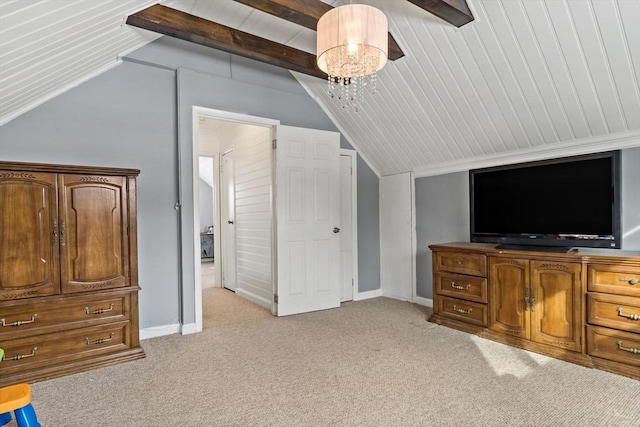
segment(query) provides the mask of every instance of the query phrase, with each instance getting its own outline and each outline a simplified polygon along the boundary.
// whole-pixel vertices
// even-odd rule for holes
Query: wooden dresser
[[[0,367],[0,386],[23,382],[33,382],[145,357],[139,342],[136,206],[136,178],[139,170],[0,162],[0,346],[6,352]]]
[[[597,368],[640,380],[640,252],[610,250],[584,249],[569,253],[553,253],[538,251],[498,250],[493,244],[469,243],[452,243],[428,246],[432,250],[434,309],[429,321],[478,335],[482,337],[585,366]]]

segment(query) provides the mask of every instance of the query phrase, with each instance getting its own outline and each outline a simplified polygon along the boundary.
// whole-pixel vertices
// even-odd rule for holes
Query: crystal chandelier
[[[364,92],[367,85],[370,93],[375,94],[376,88],[377,72],[386,64],[388,49],[388,26],[386,16],[379,10],[371,6],[359,4],[350,4],[334,8],[322,16],[318,22],[317,29],[317,66],[328,75],[328,93],[331,98],[337,97],[341,102],[344,109],[351,108],[356,112],[362,102]]]

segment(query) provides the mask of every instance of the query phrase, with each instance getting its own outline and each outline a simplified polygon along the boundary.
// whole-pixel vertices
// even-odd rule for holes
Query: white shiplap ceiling
[[[467,0],[477,20],[457,29],[405,0],[357,0],[380,8],[388,16],[391,32],[406,56],[388,64],[379,74],[377,95],[366,97],[364,108],[357,113],[343,110],[339,104],[327,96],[326,81],[293,73],[379,176],[409,171],[422,176],[481,166],[640,145],[640,0]],[[0,5],[0,125],[36,105],[117,64],[122,55],[155,39],[156,35],[124,25],[125,17],[158,1],[134,0],[89,1],[55,0],[1,0]],[[310,52],[315,52],[315,32],[228,0],[170,0],[162,4]],[[340,1],[324,1],[337,6]]]

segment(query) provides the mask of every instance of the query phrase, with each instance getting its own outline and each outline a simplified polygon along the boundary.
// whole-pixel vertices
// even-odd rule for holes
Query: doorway
[[[234,235],[231,241],[237,243],[235,253],[242,253],[240,257],[226,256],[227,260],[237,265],[227,266],[227,270],[236,270],[231,279],[235,278],[235,284],[228,282],[228,273],[223,283],[222,274],[225,250],[221,243],[222,239],[214,237],[215,271],[215,287],[234,287],[237,294],[260,305],[270,307],[273,293],[271,282],[272,261],[270,255],[272,251],[271,232],[271,206],[269,202],[260,205],[254,201],[269,198],[271,194],[270,172],[263,177],[257,170],[271,170],[271,148],[272,130],[279,122],[274,120],[194,106],[192,110],[192,122],[193,188],[197,189],[199,176],[198,156],[209,156],[214,158],[214,175],[217,179],[214,192],[216,201],[214,227],[215,233],[222,234],[223,225],[233,226]],[[183,256],[183,267],[189,269],[189,263],[195,267],[193,281],[183,279],[182,294],[188,296],[183,302],[184,309],[188,314],[191,306],[194,319],[193,325],[183,320],[182,334],[202,331],[202,275],[200,257],[191,258],[184,251]],[[233,160],[232,167],[235,182],[229,188],[235,188],[236,201],[231,205],[236,207],[235,216],[222,215],[222,183],[225,157]],[[193,243],[196,255],[200,252],[199,232],[201,225],[199,211],[198,191],[193,191]],[[259,288],[268,281],[268,291]],[[259,216],[260,222],[250,222]],[[189,294],[194,297],[190,305]],[[239,276],[245,286],[240,286]],[[246,286],[247,281],[256,286]],[[250,240],[258,237],[260,241]]]
[[[236,244],[235,221],[236,192],[235,187],[234,154],[234,150],[223,153],[220,168],[220,175],[221,183],[220,187],[221,195],[221,201],[220,205],[221,219],[220,235],[221,241],[221,265],[222,269],[221,274],[222,279],[221,286],[234,292],[236,291]]]
[[[357,154],[355,150],[340,149],[340,199],[341,203],[340,214],[340,240],[341,302],[351,301],[357,291],[358,287],[357,224]]]
[[[199,156],[199,189],[200,235],[200,248],[201,280],[203,289],[219,286],[215,279],[217,266],[215,262],[215,242],[219,237],[219,233],[215,233],[215,220],[218,210],[216,207],[217,202],[216,191],[218,178],[215,174],[214,170],[214,166],[218,161],[218,156]]]
[[[212,154],[219,155],[218,167],[224,163],[223,155],[232,149],[235,193],[235,213],[228,218],[220,212],[216,217],[214,229],[223,231],[223,222],[234,227],[236,246],[236,275],[235,290],[238,295],[265,307],[275,309],[274,300],[277,296],[276,281],[272,277],[279,271],[276,264],[275,179],[275,154],[281,150],[280,139],[275,150],[271,147],[278,127],[278,136],[286,127],[278,126],[279,122],[273,120],[193,106],[193,129],[194,181],[197,174],[197,154],[203,155],[198,126],[198,122],[203,118],[239,127],[247,131],[230,146],[223,146],[230,141],[220,141]],[[183,281],[183,306],[189,314],[189,296],[195,292],[193,311],[195,323],[187,325],[190,333],[202,330],[202,288],[199,261],[196,266],[195,286],[189,289],[189,281]],[[321,141],[337,132],[298,130],[317,139],[315,147],[316,156],[324,157],[331,152],[328,148],[330,144],[339,144],[339,139],[335,142]],[[351,269],[351,299],[357,286],[357,260],[352,256]],[[219,246],[221,239],[216,239],[215,251],[217,264],[222,265],[225,250]],[[300,140],[296,139],[287,151],[291,157],[299,156]],[[327,175],[324,170],[314,174],[316,183],[323,183]],[[222,177],[216,195],[220,208],[223,200],[221,193]],[[357,254],[355,232],[352,236],[351,255]],[[322,191],[320,196],[325,197],[330,193],[339,194],[339,185],[332,191]],[[198,212],[194,211],[193,221],[196,229],[200,227]],[[339,168],[340,149],[335,152],[336,172]],[[338,215],[336,221],[328,230],[336,230],[340,225]],[[223,282],[220,274],[215,280],[221,286]],[[353,191],[351,204],[355,207],[355,191]],[[326,270],[316,268],[308,271],[322,272]],[[336,275],[335,284],[340,283],[339,274]],[[355,231],[355,219],[351,223],[351,228]],[[355,174],[351,184],[355,190]],[[182,253],[188,263],[189,254]],[[351,163],[355,166],[355,151]],[[355,218],[355,208],[351,214]],[[221,177],[220,169],[216,176]],[[326,214],[321,211],[315,214]]]

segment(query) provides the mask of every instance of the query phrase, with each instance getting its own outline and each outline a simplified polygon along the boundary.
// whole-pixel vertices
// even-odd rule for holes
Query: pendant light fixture
[[[360,4],[350,4],[337,7],[324,14],[317,23],[317,66],[328,75],[329,96],[340,100],[343,108],[358,111],[366,86],[373,95],[376,91],[377,72],[386,64],[388,52],[388,25],[386,16],[379,10],[371,6]]]

